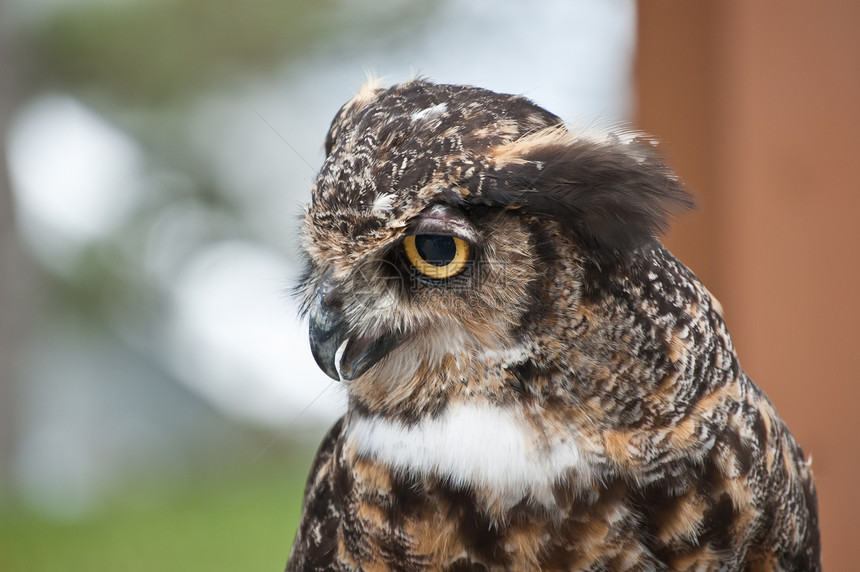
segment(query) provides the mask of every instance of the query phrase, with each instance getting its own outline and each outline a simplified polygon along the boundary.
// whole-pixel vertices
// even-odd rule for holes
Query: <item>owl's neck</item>
[[[554,503],[553,486],[564,477],[586,486],[592,482],[594,463],[590,444],[578,437],[575,429],[569,427],[551,432],[544,418],[531,414],[519,404],[500,405],[479,399],[451,404],[438,416],[425,418],[411,425],[400,420],[351,412],[347,419],[345,430],[347,453],[357,458],[369,459],[401,474],[420,479],[434,477],[457,489],[480,491],[486,507],[504,512],[525,499],[540,505],[550,506]]]

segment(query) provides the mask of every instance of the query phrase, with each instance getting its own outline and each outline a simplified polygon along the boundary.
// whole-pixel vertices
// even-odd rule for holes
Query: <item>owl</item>
[[[694,204],[647,136],[626,129],[576,130],[525,98],[467,86],[435,84],[419,78],[386,89],[370,83],[337,112],[325,140],[326,156],[303,219],[302,244],[307,266],[297,290],[308,318],[311,350],[322,371],[345,385],[349,409],[324,438],[311,470],[287,571],[426,571],[821,570],[817,502],[810,465],[771,402],[742,370],[717,300],[658,240],[671,218]]]

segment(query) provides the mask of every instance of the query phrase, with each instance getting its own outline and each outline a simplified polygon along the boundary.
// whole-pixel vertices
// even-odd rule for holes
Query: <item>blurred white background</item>
[[[332,117],[370,71],[391,84],[419,74],[439,82],[473,84],[498,91],[523,94],[573,123],[616,122],[629,118],[635,19],[633,0],[472,1],[298,2],[204,3],[175,0],[8,0],[0,6],[6,83],[0,116],[7,165],[10,212],[2,212],[4,335],[0,366],[0,483],[32,506],[56,518],[77,519],[97,509],[102,496],[129,477],[187,472],[200,456],[228,457],[247,444],[236,436],[247,430],[277,439],[313,442],[346,409],[343,391],[316,368],[289,289],[298,274],[297,221],[322,157],[321,143]],[[268,29],[246,12],[258,9]],[[263,445],[249,454],[267,454]]]

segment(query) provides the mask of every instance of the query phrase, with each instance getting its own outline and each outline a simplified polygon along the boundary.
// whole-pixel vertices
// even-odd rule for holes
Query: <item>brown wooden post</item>
[[[744,368],[769,395],[808,454],[812,454],[819,496],[826,570],[859,570],[860,508],[860,32],[860,3],[847,0],[804,1],[679,0],[639,1],[639,37],[637,70],[639,126],[664,141],[670,159],[699,198],[703,211],[683,221],[667,240],[670,248],[699,274],[722,303]]]

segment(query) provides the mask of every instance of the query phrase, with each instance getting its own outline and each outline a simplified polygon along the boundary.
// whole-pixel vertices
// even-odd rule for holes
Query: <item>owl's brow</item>
[[[293,152],[298,157],[316,174],[317,170],[290,144],[290,143],[256,110],[254,110],[255,114],[283,141]]]

